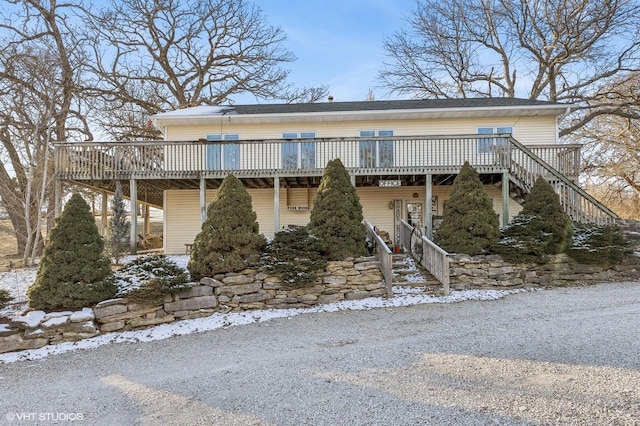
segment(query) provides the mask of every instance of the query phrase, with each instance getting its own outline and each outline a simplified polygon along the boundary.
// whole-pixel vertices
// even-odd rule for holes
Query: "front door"
[[[406,219],[409,224],[415,227],[418,227],[422,232],[423,224],[424,224],[423,217],[423,202],[406,202]]]

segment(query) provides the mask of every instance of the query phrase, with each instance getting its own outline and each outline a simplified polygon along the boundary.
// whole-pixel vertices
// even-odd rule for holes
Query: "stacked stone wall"
[[[452,289],[460,290],[477,289],[496,289],[544,287],[583,284],[592,284],[611,281],[620,281],[630,279],[636,279],[640,270],[640,263],[637,258],[630,256],[622,264],[613,266],[586,265],[578,263],[564,254],[552,256],[548,262],[542,265],[534,264],[510,264],[497,255],[473,256],[452,254],[450,258],[450,285]]]
[[[330,262],[311,287],[292,289],[282,284],[279,278],[256,269],[247,269],[241,272],[222,274],[189,284],[190,288],[178,294],[165,296],[164,300],[153,304],[141,304],[122,298],[108,300],[98,303],[93,309],[88,308],[75,312],[54,312],[32,311],[12,320],[9,324],[0,324],[0,353],[37,348],[64,341],[73,341],[96,336],[102,333],[130,330],[181,320],[209,316],[214,313],[274,308],[302,308],[344,300],[353,300],[386,295],[386,288],[379,263],[373,256],[337,262]]]

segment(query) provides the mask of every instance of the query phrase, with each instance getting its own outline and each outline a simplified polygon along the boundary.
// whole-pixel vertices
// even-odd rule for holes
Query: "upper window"
[[[284,142],[282,145],[282,150],[281,154],[282,160],[282,169],[311,169],[316,168],[316,142],[312,141],[306,141],[304,142]],[[316,132],[286,132],[281,136],[285,139],[312,139],[316,137]]]
[[[361,168],[393,167],[395,163],[394,158],[394,140],[361,140],[359,143],[359,164]],[[368,130],[364,131],[360,131],[360,137],[389,137],[393,136],[393,130]]]
[[[207,170],[235,170],[239,169],[240,157],[240,148],[238,143],[231,142],[239,140],[239,134],[207,134],[205,138],[209,141],[220,141],[220,143],[212,144],[208,144],[206,147],[206,166]]]
[[[477,141],[477,153],[488,153],[492,151],[494,146],[499,146],[508,144],[506,138],[497,138],[493,137],[491,138],[479,138]],[[513,127],[508,126],[504,127],[479,127],[477,130],[477,134],[482,135],[505,134],[513,135]]]

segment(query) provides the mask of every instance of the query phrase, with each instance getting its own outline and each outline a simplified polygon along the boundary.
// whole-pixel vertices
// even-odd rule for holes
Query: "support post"
[[[134,178],[130,178],[130,212],[130,254],[134,255],[137,254],[137,226],[138,212],[137,191],[136,182]]]
[[[144,206],[144,233],[145,237],[151,235],[151,231],[150,212],[150,207],[147,203]]]
[[[101,233],[104,238],[107,234],[108,224],[108,194],[106,191],[102,191],[102,213],[101,220],[102,226]]]
[[[61,215],[62,207],[62,199],[63,187],[62,182],[58,179],[56,179],[55,184],[54,194],[55,204],[55,217],[57,218]]]
[[[205,223],[207,215],[206,208],[207,210],[206,199],[206,181],[204,177],[200,177],[200,221],[202,226]]]
[[[279,176],[276,175],[274,178],[274,234],[280,230],[280,183]]]
[[[432,191],[432,174],[426,174],[425,179],[426,192],[425,197],[425,216],[426,230],[425,230],[427,238],[430,240],[432,239],[433,227],[433,217],[432,200],[433,196]]]
[[[502,178],[502,226],[508,226],[509,222],[509,198],[510,200],[509,191],[509,171],[503,171]]]

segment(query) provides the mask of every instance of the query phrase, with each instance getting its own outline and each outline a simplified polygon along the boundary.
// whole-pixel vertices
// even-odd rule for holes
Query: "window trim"
[[[206,134],[205,137],[206,141],[221,142],[214,144],[207,144],[205,154],[205,164],[206,170],[239,170],[241,157],[239,143],[228,143],[231,141],[239,141],[240,138],[238,133],[218,134],[213,133],[211,134]],[[209,153],[214,151],[215,147],[218,151],[219,165],[211,163],[215,162],[215,158]],[[232,155],[236,156],[235,160],[228,161]]]
[[[358,152],[359,161],[358,162],[360,168],[375,168],[394,167],[396,163],[396,145],[394,139],[386,140],[361,140],[359,141]],[[388,137],[393,138],[395,135],[395,131],[391,129],[385,129],[371,130],[359,130],[359,137],[362,138],[373,137],[371,138]],[[369,166],[363,164],[362,151],[362,142],[370,143],[371,142],[375,142],[374,149],[375,165]],[[391,143],[391,164],[387,164],[381,165],[381,150],[380,143]],[[363,134],[368,133],[370,134]]]
[[[296,139],[315,139],[317,134],[315,131],[301,131],[297,132],[291,131],[282,132],[282,138],[291,141],[289,142],[283,142],[281,149],[281,169],[290,170],[309,170],[317,168],[317,146],[315,141],[293,141]],[[296,166],[292,168],[285,168],[284,150],[285,146],[295,147],[295,156]],[[309,165],[303,162],[303,154],[307,148],[314,153],[313,154]]]
[[[492,147],[505,145],[507,144],[507,140],[503,138],[496,138],[494,137],[490,138],[486,137],[484,138],[478,137],[476,143],[476,152],[479,154],[488,154],[492,152]],[[509,133],[513,138],[515,126],[510,125],[497,126],[478,126],[476,129],[476,135],[495,135]],[[490,130],[490,133],[481,133],[481,130]],[[510,131],[502,131],[502,130],[510,129]]]

